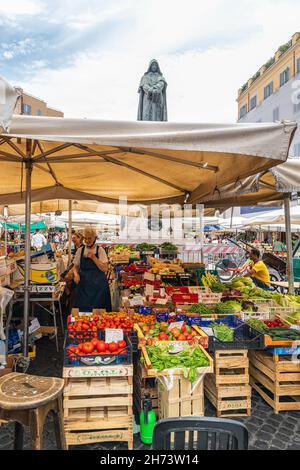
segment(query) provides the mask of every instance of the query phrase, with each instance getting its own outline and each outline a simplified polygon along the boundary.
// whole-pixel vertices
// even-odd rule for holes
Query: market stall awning
[[[256,204],[280,201],[284,199],[286,193],[291,193],[295,192],[300,193],[300,158],[289,158],[286,162],[261,173],[249,177],[234,183],[231,183],[215,190],[202,200],[206,207],[212,207],[220,209],[236,206],[251,206]]]
[[[22,232],[25,232],[25,224],[21,224],[11,222],[4,223],[6,222],[1,222],[0,224],[10,230],[19,230],[20,226],[21,225]],[[39,222],[30,224],[30,231],[33,232],[37,229],[43,230],[47,229],[47,227],[43,221]]]
[[[172,203],[195,202],[209,194],[215,189],[266,170],[286,160],[296,124],[291,122],[256,124],[208,124],[190,123],[105,121],[101,120],[40,117],[18,115],[13,116],[9,131],[0,135],[0,163],[1,173],[0,204],[16,204],[24,201],[25,182],[23,176],[25,163],[32,165],[31,186],[32,201],[42,201],[52,199],[94,200],[111,203],[118,202],[120,196],[126,197],[130,203],[154,203],[159,202]],[[0,83],[11,93],[11,87],[0,79]],[[8,105],[5,111],[8,115],[12,107]]]

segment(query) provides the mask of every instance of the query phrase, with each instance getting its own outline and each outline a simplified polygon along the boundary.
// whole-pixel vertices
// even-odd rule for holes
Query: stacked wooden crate
[[[67,446],[105,442],[127,442],[129,450],[133,448],[133,414],[132,410],[133,384],[133,365],[121,366],[77,367],[64,367],[63,376],[65,380],[64,397],[64,421]]]
[[[264,351],[250,351],[250,382],[252,386],[259,394],[274,410],[275,414],[284,411],[300,410],[300,363],[299,359],[295,358],[291,355],[287,356],[276,356]]]
[[[205,378],[205,395],[214,406],[218,417],[235,416],[251,416],[251,388],[249,384],[249,362],[247,350],[220,350],[215,352],[214,363],[214,374],[207,374]]]
[[[204,416],[204,393],[203,389],[204,375],[198,378],[195,383],[193,383],[181,376],[165,377],[161,377],[158,389],[159,405],[159,418],[162,419],[176,417],[199,416]]]

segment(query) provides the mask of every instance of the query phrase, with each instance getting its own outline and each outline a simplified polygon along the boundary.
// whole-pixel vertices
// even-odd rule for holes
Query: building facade
[[[300,33],[295,33],[290,41],[279,48],[273,57],[256,72],[240,89],[238,93],[238,122],[242,123],[259,122],[274,122],[284,120],[296,121],[299,125],[290,150],[290,156],[300,156]]]
[[[15,114],[30,115],[35,116],[58,117],[64,117],[64,113],[61,111],[54,108],[49,107],[45,101],[38,98],[25,92],[21,88],[17,88],[20,95],[15,109]]]

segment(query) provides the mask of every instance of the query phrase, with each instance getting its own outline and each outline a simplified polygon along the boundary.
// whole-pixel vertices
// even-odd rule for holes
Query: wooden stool
[[[66,443],[64,433],[63,418],[62,395],[65,380],[58,378],[35,376],[18,373],[11,373],[0,378],[0,420],[11,421],[15,421],[15,428],[14,449],[19,450],[23,448],[23,426],[29,427],[32,441],[32,446],[34,450],[41,450],[44,422],[49,411],[53,411],[54,417],[55,432],[57,447],[60,449],[66,449]]]

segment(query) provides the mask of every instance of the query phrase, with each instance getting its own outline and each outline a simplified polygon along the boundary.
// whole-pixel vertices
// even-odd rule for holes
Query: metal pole
[[[26,187],[25,210],[25,263],[24,286],[24,326],[23,349],[23,356],[28,358],[28,326],[29,322],[30,300],[30,277],[31,247],[30,234],[31,212],[31,180],[32,170],[31,151],[32,141],[28,139],[26,141],[26,154],[27,158],[25,163],[26,171]]]
[[[284,200],[285,223],[286,236],[287,254],[287,270],[289,290],[289,295],[294,295],[295,293],[294,281],[293,262],[293,257],[292,238],[291,227],[290,204],[290,198],[288,195]]]
[[[6,258],[8,254],[7,249],[7,237],[8,239],[7,234],[8,236],[7,229],[7,221],[5,221],[5,256]]]
[[[68,265],[70,265],[71,261],[71,256],[72,256],[71,252],[72,246],[72,200],[69,200],[69,218],[68,225],[69,223],[68,230]]]
[[[233,224],[233,217],[234,211],[234,207],[232,207],[231,211],[231,215],[230,228],[232,228]]]

